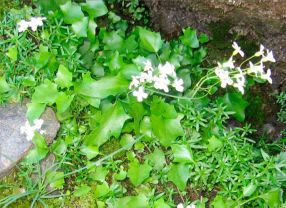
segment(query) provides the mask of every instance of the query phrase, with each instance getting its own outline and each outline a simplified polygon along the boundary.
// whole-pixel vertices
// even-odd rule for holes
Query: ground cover
[[[44,138],[46,134],[36,133],[33,138],[34,148],[19,166],[17,172],[1,180],[0,187],[3,191],[0,201],[2,207],[158,207],[212,207],[216,208],[229,207],[283,207],[284,199],[286,157],[283,134],[274,142],[257,136],[254,129],[245,120],[245,109],[252,105],[245,98],[250,92],[252,86],[272,83],[270,67],[275,60],[271,51],[262,47],[248,58],[237,43],[233,43],[233,48],[226,60],[217,60],[218,64],[209,65],[206,44],[210,41],[207,36],[191,28],[184,29],[181,36],[177,39],[166,41],[157,33],[146,27],[135,25],[136,21],[146,24],[141,6],[136,1],[126,7],[134,21],[132,24],[120,16],[113,1],[94,1],[74,2],[62,0],[54,2],[38,1],[33,8],[27,6],[5,12],[0,25],[1,39],[0,60],[0,103],[19,102],[29,98],[27,118],[31,125],[49,107],[53,108],[62,126],[53,144],[47,145]],[[282,93],[277,102],[282,105],[279,119],[284,119],[285,104]],[[53,157],[52,164],[43,169],[42,161],[47,157]]]

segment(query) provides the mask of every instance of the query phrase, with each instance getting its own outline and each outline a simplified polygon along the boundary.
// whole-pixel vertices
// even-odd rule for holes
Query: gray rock
[[[15,165],[19,162],[25,157],[29,150],[33,146],[32,142],[27,140],[25,135],[20,133],[20,128],[25,124],[26,120],[26,115],[27,109],[25,105],[15,104],[9,104],[4,106],[0,106],[0,177],[7,175],[13,169]],[[51,108],[47,108],[40,118],[44,120],[44,123],[42,129],[46,131],[45,137],[48,144],[51,143],[56,136],[59,129],[60,125],[56,118],[55,114]]]

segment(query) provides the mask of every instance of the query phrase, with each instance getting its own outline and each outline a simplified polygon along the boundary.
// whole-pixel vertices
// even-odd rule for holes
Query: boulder
[[[262,43],[269,48],[274,51],[275,56],[278,61],[286,62],[286,34],[286,0],[143,0],[149,9],[152,23],[155,29],[161,32],[168,39],[172,38],[180,33],[182,29],[189,26],[206,33],[212,37],[216,36],[219,32],[221,35],[222,42],[228,42],[230,38],[229,38],[228,34],[235,36],[245,36],[249,39],[253,40],[257,43]]]
[[[17,104],[8,104],[0,107],[0,177],[7,175],[15,166],[19,162],[25,157],[29,150],[33,146],[32,142],[27,140],[25,135],[20,133],[20,128],[25,124],[26,120],[26,115],[27,109],[25,105]],[[56,136],[59,129],[60,125],[56,118],[54,111],[48,107],[41,117],[44,121],[42,128],[46,132],[45,136],[47,143],[51,143]]]

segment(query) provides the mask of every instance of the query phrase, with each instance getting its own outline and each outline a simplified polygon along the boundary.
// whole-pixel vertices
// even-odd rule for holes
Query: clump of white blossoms
[[[32,31],[36,31],[38,27],[43,26],[43,21],[46,20],[46,17],[33,17],[29,20],[31,21],[21,20],[21,21],[17,23],[18,28],[18,32],[23,32],[25,31],[30,27]]]
[[[186,206],[186,208],[195,208],[197,207],[193,204]],[[177,208],[184,208],[184,205],[181,203],[177,205]]]
[[[148,93],[144,90],[147,88],[154,88],[158,90],[161,90],[167,93],[170,91],[170,87],[174,88],[175,90],[179,92],[183,92],[184,90],[183,84],[184,84],[182,79],[178,78],[175,71],[175,67],[171,63],[167,62],[163,65],[164,64],[159,64],[159,66],[155,69],[153,68],[152,63],[148,60],[145,64],[144,71],[139,74],[141,75],[136,76],[132,76],[132,80],[129,86],[129,89],[135,90],[133,92],[133,96],[135,96],[139,102],[141,102],[148,97]]]
[[[267,49],[262,45],[260,46],[260,50],[253,55],[253,56],[249,58],[245,61],[239,66],[235,66],[234,56],[238,55],[244,57],[244,53],[235,41],[232,46],[234,49],[232,55],[227,62],[222,63],[218,63],[218,65],[215,69],[215,74],[219,79],[221,83],[221,87],[224,88],[229,85],[234,87],[238,89],[244,95],[244,89],[246,81],[246,75],[252,76],[260,79],[265,80],[272,84],[271,74],[271,70],[269,68],[265,73],[265,63],[268,62],[276,62],[276,61],[273,55],[273,52]],[[253,59],[262,58],[254,64],[249,60]],[[249,67],[242,68],[243,64],[249,61]]]
[[[36,131],[37,131],[41,134],[45,134],[45,131],[40,129],[43,127],[42,126],[44,122],[42,119],[35,119],[33,123],[33,125],[30,125],[29,121],[26,121],[24,127],[23,125],[20,129],[20,133],[23,134],[27,135],[26,136],[26,138],[29,142],[30,141],[33,139],[35,132]]]

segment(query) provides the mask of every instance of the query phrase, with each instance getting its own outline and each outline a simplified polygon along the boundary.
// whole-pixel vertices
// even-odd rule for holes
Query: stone
[[[180,34],[183,28],[190,27],[194,28],[206,33],[212,37],[219,35],[222,39],[221,42],[227,42],[231,37],[242,36],[252,40],[253,42],[262,43],[268,48],[274,51],[274,54],[277,60],[281,62],[286,62],[286,54],[285,50],[286,44],[286,38],[285,34],[286,28],[286,0],[143,0],[146,4],[150,11],[151,21],[155,29],[161,32],[164,36],[166,38],[170,39]]]
[[[0,107],[0,177],[6,176],[15,166],[19,162],[24,158],[33,145],[32,142],[27,140],[25,135],[20,133],[20,128],[25,124],[26,120],[26,116],[27,108],[25,104],[8,104]],[[46,132],[44,135],[48,144],[50,144],[56,136],[59,129],[60,125],[56,118],[54,111],[50,108],[47,108],[41,117],[44,121],[42,128]]]

